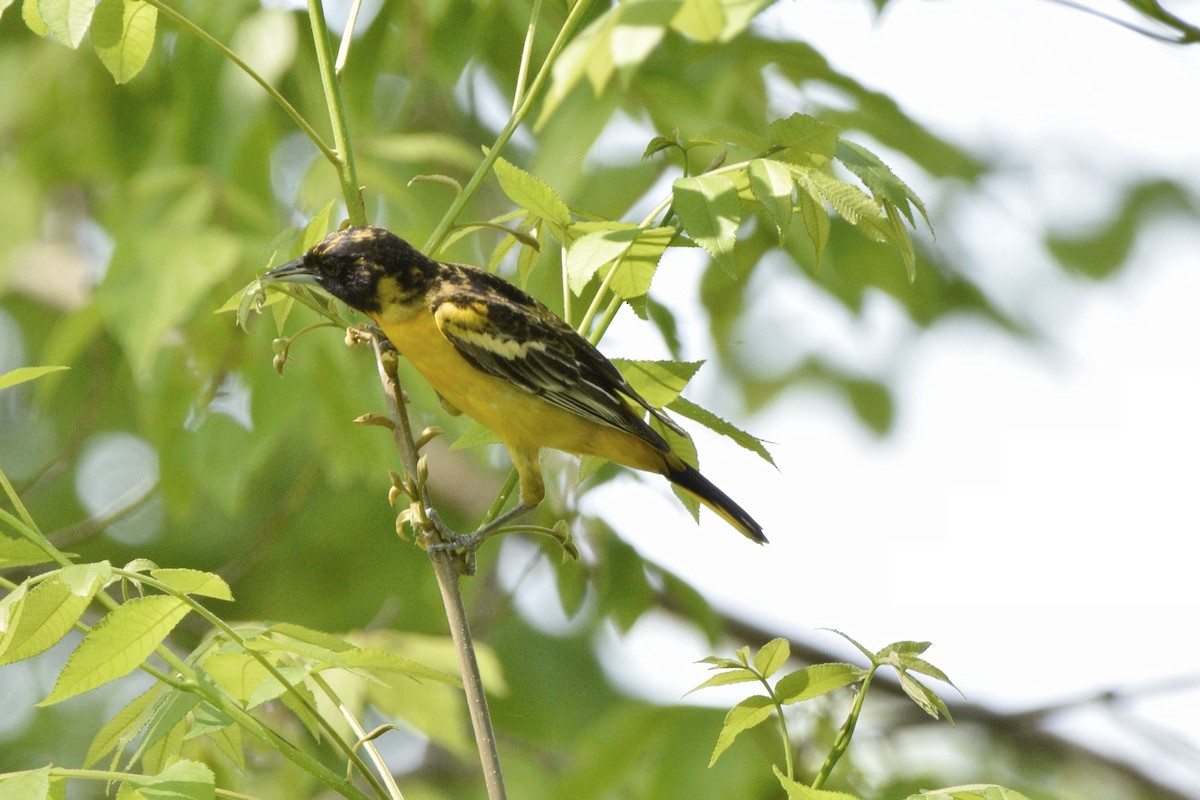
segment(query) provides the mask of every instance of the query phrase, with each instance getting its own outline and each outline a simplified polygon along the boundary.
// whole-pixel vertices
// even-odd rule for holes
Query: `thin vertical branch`
[[[429,554],[442,597],[451,635],[455,645],[470,717],[487,789],[489,800],[504,800],[506,796],[493,727],[488,710],[486,697],[459,585],[460,576],[450,554],[443,550],[430,549]],[[394,352],[387,352],[378,337],[371,337],[380,378],[386,400],[393,437],[405,471],[412,483],[413,491],[419,496],[411,498],[426,508],[432,507],[425,488],[418,483],[418,454],[408,417],[402,401],[403,394],[396,371],[397,359]]]
[[[538,19],[540,15],[541,0],[535,0],[530,16],[530,20],[523,48],[513,99],[512,113],[516,113],[520,106],[524,95],[529,66],[531,60],[532,48],[535,37]]]
[[[829,777],[834,767],[847,750],[852,739],[856,724],[861,714],[867,691],[876,672],[878,664],[873,664],[863,680],[847,718],[837,735],[833,747],[812,783],[811,788],[820,789]]]
[[[552,65],[558,54],[570,38],[591,4],[591,0],[578,0],[570,11],[538,72],[504,127],[463,189],[455,198],[425,243],[422,251],[431,256],[440,248],[459,214],[481,185],[505,146],[528,114],[550,74]]]
[[[334,71],[336,76],[340,77],[348,58],[354,32],[361,9],[362,0],[353,0],[347,19],[337,56]]]
[[[358,181],[354,158],[350,143],[344,104],[338,77],[335,72],[329,32],[324,16],[321,0],[308,0],[309,17],[323,90],[333,131],[337,170],[350,221],[353,225],[367,225],[368,220]]]

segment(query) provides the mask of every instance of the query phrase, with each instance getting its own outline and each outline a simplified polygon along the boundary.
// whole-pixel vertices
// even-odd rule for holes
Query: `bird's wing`
[[[472,366],[578,415],[635,434],[665,452],[669,449],[664,439],[630,408],[624,397],[637,402],[676,431],[678,427],[634,391],[612,363],[557,315],[520,289],[487,272],[462,265],[444,265],[453,272],[434,301],[434,317],[441,332]]]

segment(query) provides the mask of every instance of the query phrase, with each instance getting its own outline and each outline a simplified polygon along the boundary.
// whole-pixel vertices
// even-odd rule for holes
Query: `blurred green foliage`
[[[156,42],[143,71],[123,86],[94,55],[30,34],[15,3],[0,16],[0,369],[42,364],[71,368],[0,393],[0,462],[41,527],[82,558],[124,563],[134,558],[215,571],[230,581],[239,619],[281,620],[335,632],[372,628],[441,635],[446,624],[425,553],[397,541],[386,494],[396,455],[386,434],[350,421],[383,405],[369,353],[350,350],[329,330],[303,336],[282,380],[270,366],[275,329],[268,313],[242,332],[216,308],[261,270],[288,239],[280,230],[301,226],[340,193],[336,177],[286,115],[217,52],[160,14]],[[749,734],[710,771],[705,768],[723,712],[656,707],[610,688],[596,656],[594,638],[609,620],[622,631],[665,602],[717,643],[723,621],[694,590],[661,566],[649,564],[600,520],[571,519],[590,554],[585,563],[556,566],[564,606],[583,609],[567,636],[547,636],[515,614],[498,582],[495,550],[483,554],[479,577],[465,585],[478,633],[498,654],[509,691],[494,707],[512,797],[776,797],[779,785],[763,767],[770,738]],[[696,136],[719,127],[763,131],[771,120],[799,110],[838,127],[845,136],[970,192],[993,166],[909,118],[896,102],[840,72],[811,46],[746,29],[725,40],[664,28],[660,40],[599,80],[591,74],[555,98],[554,112],[520,131],[505,157],[546,181],[574,209],[632,222],[631,210],[680,174],[678,157],[663,153],[643,160],[641,147],[656,135]],[[356,40],[341,82],[370,218],[419,243],[433,230],[452,197],[449,185],[411,179],[437,173],[465,183],[508,111],[532,6],[528,0],[384,2]],[[866,240],[845,221],[834,218],[821,253],[802,235],[785,239],[761,218],[743,223],[729,271],[705,262],[699,288],[714,363],[732,394],[749,410],[762,409],[798,386],[833,391],[873,433],[886,434],[896,416],[888,375],[864,373],[773,330],[774,350],[752,365],[736,355],[737,330],[753,327],[760,297],[804,285],[859,317],[868,294],[883,294],[920,329],[965,316],[1022,336],[1027,331],[926,238],[917,237],[913,281],[897,248]],[[243,0],[178,2],[184,15],[249,59],[310,120],[323,120],[325,109],[303,16]],[[89,695],[26,716],[0,731],[0,772],[80,761],[94,730],[117,707],[111,699]],[[1162,203],[1195,209],[1172,183],[1134,186],[1119,213],[1086,235],[1047,235],[1048,249],[1072,270],[1101,279],[1119,269],[1140,224]],[[487,505],[502,474],[483,448],[435,455],[435,488],[449,521],[465,528]],[[128,433],[150,446],[158,463],[95,506],[93,487],[79,484],[80,465],[106,433]],[[405,781],[409,797],[478,797],[475,763],[436,747]],[[258,766],[244,789],[265,797],[302,797],[317,791],[272,760]],[[123,538],[77,527],[141,498],[139,508],[159,507]],[[404,375],[417,421],[462,432],[419,378]],[[652,291],[645,309],[673,351],[679,348],[672,296]],[[490,231],[458,238],[447,256],[485,264],[500,235]],[[477,195],[461,221],[490,219],[512,208],[494,180]],[[562,2],[545,2],[533,47],[537,61],[566,16]],[[561,310],[559,270],[537,268],[527,276],[530,291]],[[9,687],[45,683],[48,666],[5,666]],[[773,81],[784,82],[803,107],[773,109]],[[719,155],[721,145],[688,152],[693,172]],[[174,636],[192,647],[202,631],[185,624]],[[817,87],[838,90],[838,108],[823,105]],[[27,708],[37,699],[22,692],[2,702]],[[542,268],[562,255],[548,246],[537,259]]]

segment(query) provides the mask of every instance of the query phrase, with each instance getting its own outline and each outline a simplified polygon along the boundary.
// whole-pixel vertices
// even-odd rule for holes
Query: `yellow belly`
[[[419,313],[404,321],[374,319],[398,350],[448,402],[498,435],[510,451],[535,460],[539,448],[547,447],[577,454],[595,455],[629,467],[662,473],[666,468],[663,454],[637,436],[589,419],[549,403],[536,396],[476,368],[463,358],[441,332],[431,314]]]

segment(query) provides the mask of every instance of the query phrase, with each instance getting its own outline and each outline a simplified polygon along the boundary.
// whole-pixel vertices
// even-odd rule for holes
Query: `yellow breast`
[[[560,408],[503,380],[478,369],[466,361],[439,329],[432,314],[425,312],[410,315],[403,319],[381,315],[371,315],[397,349],[449,403],[494,432],[511,450],[534,457],[540,448],[547,447],[577,454],[596,455],[629,467],[663,473],[665,466],[663,455],[637,436]]]

